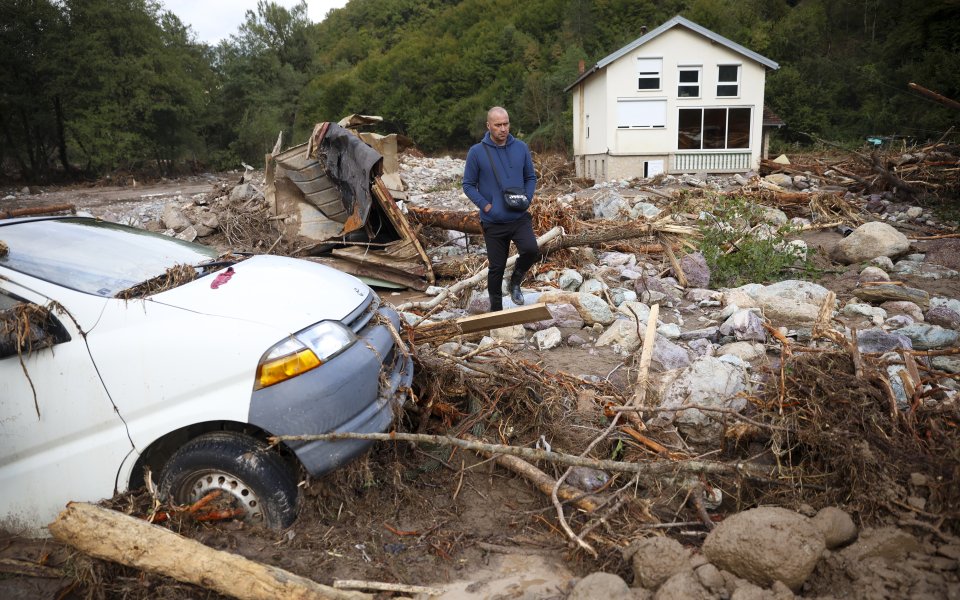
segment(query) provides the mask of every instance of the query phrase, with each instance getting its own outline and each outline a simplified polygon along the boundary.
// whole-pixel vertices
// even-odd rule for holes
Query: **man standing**
[[[509,113],[502,107],[492,107],[487,114],[486,126],[488,131],[480,142],[471,147],[467,156],[462,185],[463,191],[478,208],[489,262],[488,288],[491,312],[502,310],[502,285],[510,242],[513,241],[519,254],[510,280],[510,297],[515,304],[522,305],[524,301],[520,285],[526,272],[537,258],[538,248],[529,211],[509,208],[504,200],[504,190],[511,187],[522,188],[529,201],[533,199],[537,180],[530,152],[526,144],[510,135]]]

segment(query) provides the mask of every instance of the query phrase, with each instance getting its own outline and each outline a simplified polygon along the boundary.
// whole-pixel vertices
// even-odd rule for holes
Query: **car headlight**
[[[351,346],[358,339],[352,331],[337,321],[323,321],[305,329],[278,343],[265,352],[258,363],[254,389],[264,388],[294,377],[320,366]]]

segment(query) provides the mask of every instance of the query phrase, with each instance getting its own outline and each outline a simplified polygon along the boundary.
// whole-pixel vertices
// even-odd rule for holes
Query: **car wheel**
[[[185,444],[173,454],[164,467],[160,479],[160,497],[181,505],[191,505],[213,491],[220,490],[221,494],[214,504],[221,508],[243,509],[243,520],[276,529],[288,527],[296,519],[298,491],[297,483],[289,464],[281,455],[253,437],[241,433],[224,431],[201,435]]]

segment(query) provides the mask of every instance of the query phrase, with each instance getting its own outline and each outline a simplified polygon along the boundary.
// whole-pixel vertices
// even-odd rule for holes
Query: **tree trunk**
[[[292,600],[371,600],[371,595],[335,589],[275,567],[259,563],[231,553],[212,549],[198,542],[180,536],[164,528],[118,512],[87,503],[70,503],[47,528],[55,538],[89,555],[200,586],[243,600],[273,600],[277,598]]]
[[[68,160],[67,149],[65,134],[64,116],[61,99],[59,95],[55,95],[53,100],[56,122],[56,130],[59,155],[60,160],[66,175],[71,175],[72,170]]]
[[[454,211],[411,206],[407,206],[411,221],[416,224],[439,227],[445,229],[458,231],[469,234],[482,234],[479,216],[477,211]]]

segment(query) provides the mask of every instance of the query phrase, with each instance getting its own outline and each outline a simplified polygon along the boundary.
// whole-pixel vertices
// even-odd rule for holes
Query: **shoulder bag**
[[[530,200],[522,188],[516,188],[512,187],[504,189],[501,182],[493,159],[486,144],[482,144],[486,153],[505,204],[508,209],[519,212],[526,211],[530,204]]]

